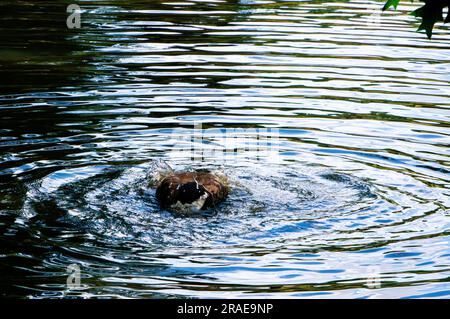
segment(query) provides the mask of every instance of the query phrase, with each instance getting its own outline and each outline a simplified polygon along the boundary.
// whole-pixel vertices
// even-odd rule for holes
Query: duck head
[[[175,172],[168,175],[161,179],[157,186],[156,193],[156,197],[162,209],[170,209],[180,211],[191,211],[196,212],[213,207],[225,199],[228,195],[228,189],[227,180],[223,177],[203,170],[199,172]]]

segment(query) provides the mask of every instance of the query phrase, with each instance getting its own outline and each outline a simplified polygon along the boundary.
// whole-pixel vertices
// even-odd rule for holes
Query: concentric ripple
[[[82,8],[82,29],[65,30],[66,9],[41,0],[39,5],[5,0],[0,5],[9,18],[1,18],[0,67],[0,100],[0,295],[31,298],[66,297],[251,297],[450,298],[450,65],[449,61],[450,31],[438,24],[431,41],[416,31],[417,21],[407,14],[417,5],[406,2],[395,11],[379,14],[380,1],[227,1],[223,0],[155,1],[78,0]],[[231,179],[230,198],[213,210],[188,217],[161,210],[155,199],[153,172],[162,160],[177,170],[211,169],[220,171]],[[192,161],[185,151],[193,145],[223,149],[226,144],[221,131],[247,129],[250,146],[269,129],[277,132],[278,138],[273,144],[278,160],[241,153],[228,161],[218,153],[209,153],[201,160]],[[68,265],[80,266],[83,286],[76,290],[67,288]],[[204,141],[185,139],[201,124]]]
[[[287,236],[310,236],[309,232],[322,231],[330,228],[333,222],[349,214],[353,216],[356,205],[360,210],[369,209],[376,196],[364,182],[354,180],[350,177],[342,174],[327,172],[320,173],[292,171],[292,168],[281,168],[276,174],[272,171],[263,175],[254,167],[233,168],[233,171],[225,169],[221,172],[230,177],[232,187],[229,199],[223,204],[210,211],[188,217],[160,210],[154,196],[155,191],[149,178],[148,173],[152,165],[145,164],[138,167],[127,168],[110,166],[63,170],[52,173],[35,185],[31,186],[28,192],[23,214],[31,218],[46,214],[49,207],[58,212],[54,217],[69,224],[95,236],[115,242],[119,240],[135,241],[149,247],[162,245],[180,247],[211,247],[229,245],[240,241],[253,243],[256,237],[260,243],[265,237],[268,241],[279,240]]]

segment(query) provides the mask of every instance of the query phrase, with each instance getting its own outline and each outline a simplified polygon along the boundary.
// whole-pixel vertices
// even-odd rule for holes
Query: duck
[[[162,209],[184,211],[198,212],[212,208],[226,199],[229,193],[228,179],[224,175],[204,170],[203,171],[183,172],[171,172],[166,176],[162,177],[156,187],[156,197]]]

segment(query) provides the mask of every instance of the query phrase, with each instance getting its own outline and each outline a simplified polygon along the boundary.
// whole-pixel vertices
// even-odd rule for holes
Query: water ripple
[[[406,14],[418,5],[406,3],[398,10],[378,15],[379,1],[261,1],[245,0],[135,1],[79,1],[84,13],[81,30],[63,30],[66,13],[45,2],[37,6],[25,6],[6,0],[0,6],[11,17],[3,19],[0,52],[0,170],[0,262],[2,295],[33,298],[64,297],[166,297],[407,298],[448,298],[450,266],[450,140],[449,29],[438,25],[431,41],[416,31],[418,21]],[[228,200],[214,210],[188,218],[158,209],[149,173],[161,158],[177,169],[214,168],[229,176],[233,186]],[[228,163],[216,154],[206,155],[201,163],[191,162],[183,151],[190,144],[185,139],[199,122],[204,126],[203,146],[224,148],[226,141],[216,132],[231,128],[278,129],[279,139],[274,145],[280,159],[276,164],[259,161],[245,153]],[[67,266],[76,263],[82,268],[82,288],[77,291],[66,289]],[[14,20],[14,12],[21,12],[21,17]],[[255,135],[246,142],[255,145]]]

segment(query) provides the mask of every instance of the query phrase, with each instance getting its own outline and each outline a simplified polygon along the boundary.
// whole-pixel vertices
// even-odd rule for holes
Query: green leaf
[[[419,0],[425,4],[411,13],[415,17],[421,18],[421,23],[418,29],[418,31],[424,30],[429,38],[431,38],[433,29],[436,22],[442,21],[445,23],[450,23],[450,0]],[[400,1],[401,0],[387,0],[382,10],[386,10],[392,6],[396,9]],[[446,6],[448,8],[448,12],[444,21],[443,17],[443,10]],[[410,1],[413,2],[413,0]]]
[[[392,6],[395,8],[393,9],[397,9],[398,3],[399,5],[400,0],[387,0],[387,1],[384,6],[382,10],[384,11],[388,9]]]
[[[420,8],[410,13],[416,17],[422,18],[422,21],[417,31],[425,30],[428,38],[431,38],[433,28],[436,22],[443,21],[443,9],[445,5],[444,1],[428,0],[421,0],[426,3]]]

